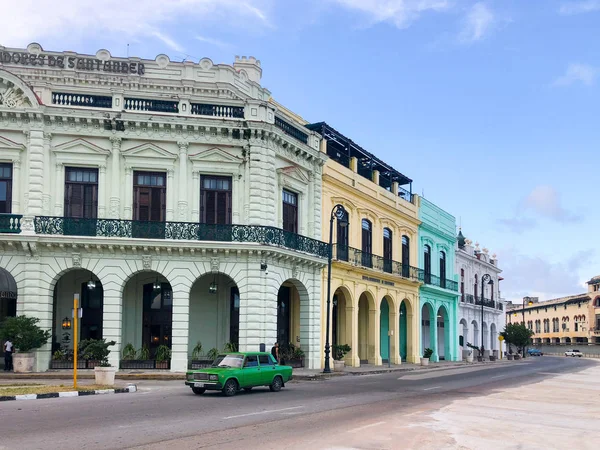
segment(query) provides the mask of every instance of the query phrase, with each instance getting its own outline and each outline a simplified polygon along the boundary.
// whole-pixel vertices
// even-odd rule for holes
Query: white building
[[[71,346],[73,330],[62,326],[63,318],[70,318],[74,294],[79,294],[83,308],[80,338],[101,337],[116,341],[109,360],[116,366],[127,343],[154,353],[160,344],[172,348],[171,371],[185,371],[194,346],[200,341],[205,352],[232,342],[242,350],[258,350],[262,342],[269,349],[276,340],[293,343],[305,352],[305,365],[320,367],[320,276],[327,257],[327,245],[321,242],[321,172],[326,156],[319,151],[320,137],[297,123],[294,116],[270,100],[270,92],[260,85],[262,69],[256,58],[236,57],[233,65],[214,64],[210,59],[178,63],[161,54],[153,60],[113,57],[104,49],[93,56],[45,51],[39,44],[31,44],[25,49],[0,48],[0,290],[3,315],[24,314],[39,317],[41,326],[53,331],[53,342],[37,352],[37,370],[47,370],[53,351]]]
[[[459,311],[458,316],[459,350],[464,359],[471,350],[466,344],[471,344],[479,348],[483,344],[485,351],[500,350],[499,333],[504,330],[505,322],[505,303],[500,296],[499,283],[502,279],[499,275],[501,271],[498,266],[496,255],[489,256],[489,251],[484,247],[481,251],[477,242],[474,248],[471,240],[465,238],[460,230],[459,231],[455,253],[456,272],[459,277]],[[482,296],[482,283],[484,292]]]

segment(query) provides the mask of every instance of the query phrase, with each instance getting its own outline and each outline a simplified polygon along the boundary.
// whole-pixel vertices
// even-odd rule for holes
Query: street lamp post
[[[484,274],[481,278],[481,355],[483,358],[484,348],[484,332],[483,328],[484,318],[484,301],[485,285],[487,280],[489,285],[493,285],[493,281],[489,274]]]
[[[522,311],[522,323],[525,328],[525,306],[526,300],[528,305],[532,305],[533,303],[530,299],[529,297],[524,297],[523,299],[522,306],[523,304]],[[522,350],[523,358],[525,358],[525,347],[524,345]]]
[[[325,356],[325,363],[323,373],[331,373],[330,364],[330,344],[329,340],[330,320],[331,284],[332,251],[333,229],[334,219],[337,219],[340,226],[344,227],[348,225],[348,219],[347,212],[341,204],[336,204],[331,211],[329,235],[328,266],[327,295],[326,331]]]

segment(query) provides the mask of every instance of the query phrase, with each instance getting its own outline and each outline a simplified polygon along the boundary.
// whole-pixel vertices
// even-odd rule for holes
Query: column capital
[[[189,146],[189,142],[181,140],[177,141],[177,143],[178,147],[179,145],[180,153],[183,153],[188,150],[187,149]]]
[[[55,164],[56,168],[60,170],[61,169],[63,168],[64,164],[63,162],[56,162]]]
[[[197,170],[196,170],[192,172],[192,176],[193,180],[198,180],[200,176],[200,172]]]
[[[105,174],[106,172],[106,165],[100,165],[99,168],[99,173],[101,174]]]
[[[13,169],[20,169],[21,166],[21,162],[20,158],[16,158],[11,161],[13,166]]]
[[[126,166],[125,166],[124,170],[125,170],[126,175],[131,175],[133,169],[132,166],[128,166],[130,165]]]
[[[116,150],[120,149],[122,138],[117,136],[112,136],[108,139],[111,141],[113,149]]]
[[[44,132],[43,135],[44,139],[48,141],[52,141],[51,140],[53,136],[54,135],[50,132]]]
[[[169,178],[173,178],[174,174],[174,170],[172,169],[168,169],[167,172],[167,177]]]

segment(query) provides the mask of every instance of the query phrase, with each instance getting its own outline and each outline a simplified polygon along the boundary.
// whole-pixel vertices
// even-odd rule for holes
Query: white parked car
[[[582,353],[577,349],[572,349],[574,350],[569,350],[565,351],[565,356],[580,357],[582,357]]]

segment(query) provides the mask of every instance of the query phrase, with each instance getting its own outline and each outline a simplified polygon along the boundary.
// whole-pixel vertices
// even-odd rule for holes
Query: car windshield
[[[219,355],[215,360],[212,365],[212,367],[225,367],[240,368],[242,365],[243,355]]]

